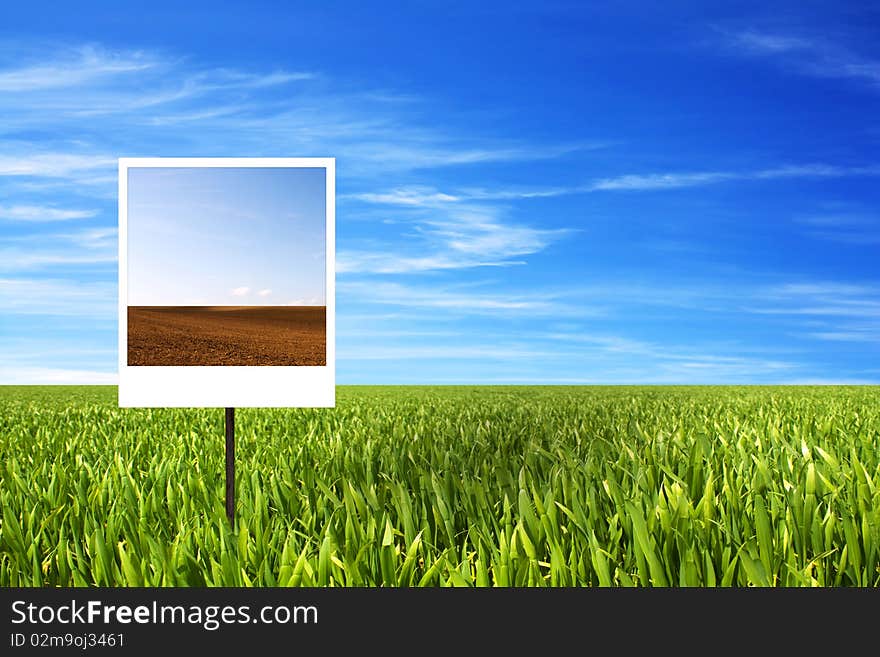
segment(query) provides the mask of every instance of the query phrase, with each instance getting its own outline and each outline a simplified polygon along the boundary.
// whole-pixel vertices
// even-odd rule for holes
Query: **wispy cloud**
[[[36,176],[68,178],[73,177],[78,177],[85,173],[92,176],[96,170],[106,170],[110,167],[116,167],[117,158],[99,154],[76,154],[56,152],[33,153],[33,146],[19,142],[0,143],[0,176]],[[13,150],[19,151],[14,155],[4,155],[1,150]],[[115,181],[115,176],[111,179]]]
[[[170,104],[219,91],[265,88],[315,78],[312,72],[278,70],[258,73],[225,68],[186,68],[184,61],[159,53],[140,50],[113,50],[95,45],[44,48],[39,52],[20,50],[13,64],[0,68],[0,94],[16,94],[16,99],[27,102],[37,110],[55,109],[67,115],[110,115],[135,109]],[[66,93],[74,88],[82,92],[74,97]]]
[[[856,166],[840,166],[812,163],[814,164],[789,165],[749,171],[724,171],[678,172],[642,174],[630,174],[602,179],[589,184],[583,191],[643,191],[671,189],[708,185],[737,180],[756,180],[814,178],[836,178],[880,175],[880,165]]]
[[[88,329],[79,328],[79,340],[71,340],[66,330],[56,338],[6,337],[0,335],[0,384],[116,384],[116,349],[112,338],[114,329],[109,322],[97,330],[93,324],[83,322]],[[62,324],[66,329],[77,328],[77,322],[67,319],[61,322],[56,316],[52,324]]]
[[[14,272],[50,269],[56,267],[100,267],[105,269],[117,263],[117,230],[115,226],[85,228],[64,232],[42,232],[0,237],[0,272]]]
[[[405,187],[400,187],[381,192],[373,192],[355,193],[340,195],[340,200],[353,199],[369,203],[397,206],[438,208],[452,203],[480,201],[502,201],[537,198],[545,198],[593,191],[589,185],[566,187],[558,187],[539,189],[513,188],[492,189],[467,187],[459,189],[451,193],[443,192],[427,185],[412,185]]]
[[[880,343],[880,325],[875,326],[852,326],[842,330],[819,331],[809,332],[805,334],[809,337],[821,340],[836,342],[863,342],[875,344]]]
[[[364,88],[344,80],[331,81],[318,71],[248,70],[202,66],[193,60],[158,51],[109,49],[96,45],[65,47],[8,47],[5,67],[0,50],[0,102],[4,115],[0,134],[20,135],[35,127],[58,135],[77,134],[87,138],[69,142],[69,152],[35,152],[35,145],[22,141],[0,147],[0,175],[39,176],[69,176],[92,168],[111,172],[114,165],[96,149],[105,140],[95,129],[95,117],[100,117],[103,131],[129,134],[125,155],[152,155],[165,149],[235,155],[287,152],[331,153],[347,162],[347,176],[373,178],[388,172],[411,172],[440,167],[456,167],[498,162],[535,161],[605,147],[605,143],[580,139],[565,143],[538,143],[446,129],[416,119],[411,106],[427,100]],[[283,88],[284,99],[279,98],[276,88]]]
[[[337,283],[337,292],[346,299],[370,304],[441,309],[468,314],[514,314],[535,315],[571,313],[576,310],[579,314],[590,315],[590,308],[575,309],[561,302],[554,294],[533,292],[520,294],[475,292],[467,289],[458,289],[453,286],[439,286],[407,285],[389,282],[345,281]]]
[[[371,203],[423,207],[435,207],[440,204],[458,201],[461,197],[440,192],[430,186],[409,186],[411,187],[393,189],[386,192],[368,192],[353,194],[341,195],[340,198],[352,198]]]
[[[258,296],[263,297],[263,298],[268,297],[272,294],[272,290],[270,289],[263,289],[257,292]]]
[[[751,366],[753,372],[785,370],[797,367],[796,363],[782,360],[757,357],[746,347],[727,347],[723,353],[717,353],[719,347],[711,345],[700,346],[650,342],[616,335],[599,335],[580,332],[574,333],[564,333],[558,332],[545,335],[547,339],[570,344],[587,345],[607,355],[617,355],[632,356],[658,362],[668,371],[736,369],[746,373]]]
[[[66,367],[70,361],[85,361],[99,357],[114,357],[117,353],[115,346],[111,343],[102,342],[100,338],[95,339],[93,343],[86,341],[76,344],[72,344],[62,339],[15,337],[9,338],[0,336],[0,366],[20,365],[36,362],[50,358],[54,363],[64,362]],[[113,346],[97,346],[100,344]]]
[[[809,49],[813,46],[812,42],[806,39],[790,36],[760,32],[752,30],[745,30],[728,35],[731,43],[739,47],[746,52],[755,54],[780,53]]]
[[[5,314],[76,316],[89,317],[95,320],[115,320],[117,316],[117,287],[115,283],[77,281],[58,279],[15,278],[0,278],[0,306]]]
[[[478,267],[507,266],[524,264],[524,261],[492,261],[485,259],[458,257],[448,254],[439,254],[420,256],[404,256],[390,249],[386,250],[363,251],[359,250],[345,250],[338,252],[336,266],[336,274],[410,274],[420,272],[465,269]]]
[[[868,247],[880,244],[880,216],[875,216],[868,214],[822,214],[796,218],[794,222],[801,227],[804,234],[810,237],[826,241],[855,246],[864,246]]]
[[[109,253],[72,252],[65,250],[41,250],[14,248],[0,248],[0,272],[15,272],[37,270],[59,266],[77,266],[114,265],[117,261],[117,254]]]
[[[13,206],[0,206],[0,219],[29,222],[42,222],[63,221],[93,217],[98,213],[94,210],[86,210],[64,209],[52,207],[27,205],[15,205]]]
[[[572,229],[541,229],[504,222],[498,209],[472,206],[464,206],[445,216],[428,218],[423,225],[423,231],[429,235],[440,240],[454,252],[470,256],[506,259],[530,254],[542,250],[550,243],[574,232]]]
[[[20,65],[16,67],[0,69],[0,92],[8,92],[19,93],[75,87],[90,83],[101,82],[111,77],[145,71],[158,66],[159,60],[141,51],[113,52],[93,46],[87,45],[63,50],[57,53],[53,61],[47,63],[43,57],[39,63]]]
[[[750,170],[730,171],[653,172],[634,174],[623,174],[594,180],[572,186],[540,188],[501,188],[497,189],[475,188],[464,188],[442,191],[430,186],[418,185],[395,188],[380,192],[353,193],[341,195],[341,199],[352,199],[368,203],[397,206],[437,208],[478,201],[532,199],[608,191],[649,191],[696,187],[734,181],[755,181],[759,180],[864,177],[880,176],[880,165],[842,166],[819,163],[803,163]]]
[[[76,232],[53,235],[51,237],[59,239],[65,239],[85,249],[104,251],[115,258],[117,254],[117,247],[118,229],[114,226],[110,227],[102,227],[82,229]]]
[[[753,313],[772,315],[807,316],[848,320],[852,319],[868,321],[880,318],[880,286],[830,282],[803,282],[801,283],[789,283],[769,288],[755,298],[766,300],[765,304],[751,305],[743,309]]]
[[[401,344],[389,346],[375,340],[373,333],[348,332],[338,353],[346,361],[381,360],[386,363],[411,359],[445,361],[467,360],[471,362],[495,361],[490,369],[477,372],[472,382],[569,383],[650,383],[681,384],[764,381],[772,382],[801,371],[804,365],[798,361],[759,353],[746,345],[686,344],[651,342],[613,334],[598,334],[582,331],[560,332],[521,331],[507,332],[501,323],[493,329],[491,343],[469,331],[451,335],[440,334],[428,343],[408,344],[406,332],[398,338]],[[553,376],[547,376],[548,369],[553,369]]]
[[[0,237],[0,245],[36,245],[40,247],[55,246],[63,246],[67,248],[73,245],[85,249],[98,250],[96,249],[110,250],[116,247],[117,230],[116,226],[87,227],[74,227],[67,224],[49,224],[53,226],[63,226],[68,229],[60,233],[55,231],[50,232],[45,228],[32,232],[23,232],[15,234],[5,234]]]
[[[506,361],[516,359],[549,359],[565,357],[550,350],[520,345],[507,346],[464,345],[404,346],[360,345],[351,348],[342,346],[337,354],[339,358],[352,361],[363,360],[379,360],[386,361],[409,360],[467,360],[471,361],[484,359]]]
[[[693,173],[670,173],[630,174],[597,180],[587,187],[591,191],[613,191],[617,190],[634,191],[679,188],[710,184],[730,180],[739,176],[726,172],[695,172]]]
[[[239,287],[233,288],[230,292],[231,295],[240,297],[245,296],[250,292],[250,288],[246,286],[241,286]]]
[[[488,199],[535,198],[584,193],[658,191],[708,185],[731,181],[747,181],[880,175],[880,166],[838,166],[815,163],[772,167],[741,171],[712,171],[629,174],[590,181],[581,185],[541,189],[464,189],[442,190],[429,186],[417,185],[393,188],[386,191],[347,194],[346,198],[360,202],[407,210],[409,214],[393,216],[416,229],[403,246],[397,244],[393,250],[373,247],[367,250],[345,249],[339,252],[338,271],[344,273],[407,274],[418,272],[525,264],[524,257],[544,250],[547,246],[572,234],[572,229],[542,229],[512,224],[504,220],[505,207],[491,203]]]
[[[860,55],[849,48],[820,37],[811,37],[769,32],[751,29],[726,34],[727,45],[735,52],[743,55],[769,57],[778,61],[789,69],[804,75],[823,78],[852,79],[880,88],[880,60]]]
[[[540,147],[507,144],[503,141],[488,141],[484,147],[476,148],[446,140],[426,129],[421,128],[422,137],[417,141],[403,133],[396,140],[393,134],[378,130],[382,137],[380,143],[367,140],[342,147],[344,153],[358,162],[383,169],[398,169],[402,166],[413,170],[503,162],[519,162],[538,161],[557,158],[584,150],[606,147],[604,143],[598,144],[581,143],[544,145]]]
[[[542,229],[512,223],[506,220],[504,207],[469,204],[457,204],[447,208],[407,215],[402,218],[414,231],[410,238],[396,245],[394,249],[341,250],[337,259],[337,273],[354,273],[397,274],[436,270],[447,270],[523,264],[522,257],[542,251],[550,244],[573,233],[573,229]]]

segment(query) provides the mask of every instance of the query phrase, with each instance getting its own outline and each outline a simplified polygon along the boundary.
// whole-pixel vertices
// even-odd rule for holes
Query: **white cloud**
[[[767,314],[833,316],[871,319],[880,317],[880,287],[871,287],[863,285],[827,282],[817,283],[796,283],[779,286],[767,290],[766,299],[773,301],[773,306],[752,308],[753,312]]]
[[[880,325],[873,327],[863,327],[846,330],[824,331],[812,332],[805,334],[809,337],[821,340],[837,342],[866,342],[875,344],[880,342]]]
[[[67,178],[79,176],[83,173],[116,166],[117,158],[104,155],[84,155],[54,152],[42,153],[20,152],[14,155],[6,155],[0,154],[0,176],[38,176]],[[16,144],[21,151],[27,151],[33,148],[26,145]]]
[[[570,229],[542,229],[506,222],[504,208],[485,204],[470,204],[456,203],[437,208],[420,208],[400,218],[414,229],[405,242],[394,247],[365,250],[350,249],[341,251],[337,258],[337,273],[403,274],[416,272],[519,265],[524,264],[523,257],[542,251],[552,243],[574,232]]]
[[[756,54],[779,53],[809,49],[814,45],[810,41],[802,38],[791,36],[759,32],[754,30],[745,30],[731,35],[731,43],[741,47],[744,51]]]
[[[772,287],[768,290],[768,294],[778,297],[800,297],[809,296],[825,298],[834,298],[860,296],[877,294],[880,288],[870,285],[823,281],[821,282],[808,282],[788,283]]]
[[[631,174],[597,180],[590,185],[590,189],[597,191],[624,190],[646,190],[665,189],[703,185],[729,180],[737,176],[734,174],[723,172],[698,172],[694,173],[656,173],[640,175]]]
[[[201,122],[246,112],[253,107],[243,104],[241,105],[229,105],[225,107],[201,109],[195,109],[191,111],[183,111],[176,113],[164,113],[150,117],[146,120],[148,124],[158,126],[172,126],[175,124],[180,124],[196,122]]]
[[[101,227],[84,229],[74,233],[68,233],[52,236],[68,240],[86,249],[94,249],[107,251],[113,253],[107,253],[115,259],[117,255],[116,251],[117,247],[118,229],[115,227]]]
[[[814,215],[797,218],[795,222],[805,225],[826,228],[836,228],[880,224],[880,219],[874,219],[860,215],[844,214],[824,214],[820,215]]]
[[[91,282],[54,279],[0,278],[0,307],[5,315],[18,314],[36,314],[91,317],[97,320],[116,319],[117,313],[117,284],[106,282]]]
[[[877,167],[844,167],[819,163],[809,163],[797,165],[789,165],[765,169],[750,174],[740,174],[744,177],[759,179],[792,178],[819,178],[867,175],[877,175],[880,171]]]
[[[546,359],[565,357],[556,352],[522,346],[454,345],[412,346],[386,346],[358,345],[351,347],[341,347],[337,354],[338,358],[350,361],[363,360],[379,360],[388,361],[417,359],[422,360],[457,360],[464,359],[470,361],[487,359],[505,361],[516,359]]]
[[[482,258],[469,258],[444,254],[434,254],[422,256],[403,256],[393,251],[368,251],[347,250],[337,253],[336,274],[364,273],[375,274],[408,274],[420,272],[465,269],[480,267],[491,267],[523,265],[525,261],[513,261],[509,260],[493,261]]]
[[[753,30],[745,30],[727,34],[727,42],[734,52],[744,55],[770,57],[778,60],[781,64],[798,73],[808,76],[833,79],[851,79],[869,83],[873,86],[880,86],[880,60],[874,59],[860,55],[845,47],[823,38],[812,38]]]
[[[83,46],[58,53],[50,62],[21,66],[14,68],[0,69],[0,92],[8,92],[19,93],[75,87],[90,83],[100,82],[109,77],[140,72],[157,66],[159,62],[154,58],[140,51],[118,52],[113,53],[93,46]]]
[[[103,268],[117,262],[117,227],[81,228],[71,232],[37,232],[0,238],[0,248],[0,271],[9,272],[38,270],[55,267],[88,266],[99,266]]]
[[[381,193],[369,193],[351,194],[343,197],[355,198],[366,202],[410,206],[435,206],[439,203],[446,203],[460,200],[460,197],[439,192],[430,187],[424,186],[414,186],[406,188],[399,188]]]
[[[875,216],[864,214],[823,214],[796,218],[795,223],[802,227],[803,234],[816,239],[854,246],[871,247],[880,244],[880,216]]]
[[[205,75],[214,77],[217,81],[211,82],[208,86],[212,84],[217,88],[237,87],[244,88],[260,88],[282,85],[292,82],[316,79],[320,76],[313,72],[301,71],[294,72],[284,71],[276,71],[269,73],[250,73],[226,69],[217,69]]]
[[[474,200],[510,200],[540,198],[545,198],[584,192],[591,190],[584,186],[576,186],[572,187],[557,187],[538,189],[516,188],[493,189],[477,188],[464,188],[460,191],[466,198]]]
[[[144,51],[112,50],[92,45],[72,48],[44,45],[38,52],[20,48],[14,64],[0,69],[0,94],[16,94],[15,100],[28,100],[33,108],[41,110],[56,109],[62,112],[84,116],[100,114],[114,114],[138,108],[163,105],[222,91],[262,89],[315,78],[312,72],[278,70],[265,73],[255,73],[225,68],[203,69],[185,67],[183,60]],[[79,92],[75,97],[68,94],[72,87]],[[37,63],[19,63],[30,59]]]
[[[543,250],[552,242],[572,233],[572,229],[539,229],[527,226],[503,223],[497,211],[474,207],[461,209],[448,216],[426,220],[425,226],[430,235],[440,238],[452,251],[482,258],[493,258],[504,259],[531,254]]]
[[[793,306],[776,308],[770,307],[749,307],[744,309],[750,312],[765,315],[818,316],[845,317],[858,318],[880,318],[880,302],[875,302],[865,306],[848,303],[841,303],[827,302],[823,305],[815,305]]]
[[[594,191],[593,187],[588,185],[539,189],[511,188],[492,189],[480,188],[461,188],[451,193],[442,192],[433,187],[425,185],[412,185],[407,187],[401,187],[378,193],[358,193],[339,195],[340,199],[354,199],[369,203],[392,205],[437,208],[450,203],[476,201],[512,200],[536,198],[543,198]]]
[[[573,152],[605,147],[603,143],[582,140],[559,144],[535,144],[513,139],[484,138],[463,131],[459,134],[413,118],[412,105],[427,101],[382,90],[358,89],[342,80],[328,87],[319,72],[282,70],[254,71],[202,66],[192,60],[159,52],[108,49],[97,46],[67,48],[48,43],[25,48],[16,44],[15,56],[0,64],[0,95],[5,114],[0,133],[21,134],[34,129],[59,135],[75,135],[92,130],[95,117],[101,117],[102,129],[129,134],[125,156],[152,155],[162,148],[195,152],[210,150],[218,154],[274,154],[278,151],[331,153],[347,162],[347,176],[373,178],[384,173],[505,161],[529,161],[560,157]],[[0,171],[16,175],[66,175],[85,163],[33,160],[34,144],[23,143],[0,159]],[[89,143],[81,143],[68,157],[85,157]],[[271,90],[286,84],[283,101]],[[115,164],[115,159],[102,165],[109,169]],[[199,130],[190,130],[196,120]]]
[[[672,189],[707,185],[737,180],[753,180],[799,178],[826,178],[868,176],[880,176],[880,166],[874,165],[845,167],[816,163],[797,165],[788,165],[749,171],[718,171],[630,174],[594,181],[584,189],[591,191],[638,191]]]
[[[88,210],[61,209],[53,207],[26,205],[16,205],[12,206],[0,206],[0,219],[4,219],[16,221],[39,222],[72,220],[92,217],[96,215],[98,211]]]
[[[117,254],[110,252],[83,252],[57,248],[52,250],[45,250],[13,248],[2,248],[0,252],[0,272],[14,272],[36,270],[58,266],[69,266],[110,265],[117,263]]]
[[[477,333],[467,330],[456,333],[440,334],[428,343],[386,345],[372,340],[376,332],[352,332],[346,334],[338,352],[340,359],[347,362],[363,360],[467,360],[471,362],[498,361],[488,368],[470,370],[469,382],[574,383],[642,384],[646,383],[687,384],[737,382],[773,382],[804,368],[802,363],[773,356],[767,357],[744,345],[659,343],[647,342],[622,335],[591,333],[574,329],[571,333],[546,333],[538,331],[506,331],[499,323],[490,330]],[[406,341],[407,333],[388,332],[389,336],[402,338],[395,343]]]
[[[348,156],[368,165],[393,168],[420,169],[498,162],[534,161],[556,158],[581,150],[604,146],[597,146],[580,144],[552,145],[540,147],[506,146],[502,144],[488,144],[484,147],[478,148],[448,144],[430,132],[424,131],[423,143],[413,140],[407,140],[405,135],[400,135],[403,139],[395,140],[392,134],[383,135],[382,142],[365,141],[350,145],[345,149]]]
[[[114,356],[118,353],[114,342],[111,347],[105,346],[95,346],[102,342],[101,337],[93,337],[93,342],[84,344],[80,343],[72,344],[63,338],[55,339],[23,337],[0,337],[0,367],[5,366],[27,364],[49,358],[56,362],[73,359],[78,360],[93,359],[97,357]]]
[[[556,332],[544,336],[548,339],[565,343],[586,345],[607,356],[637,357],[655,369],[659,367],[665,371],[679,374],[693,370],[712,370],[713,375],[721,371],[745,375],[751,367],[755,373],[790,369],[798,365],[790,362],[756,357],[743,347],[727,346],[724,353],[715,353],[721,348],[717,345],[685,345],[642,341],[615,335],[599,335],[581,332],[569,333]]]
[[[464,187],[450,193],[442,192],[428,185],[413,185],[405,187],[399,187],[387,191],[374,193],[356,193],[340,195],[341,200],[349,198],[371,203],[390,205],[425,207],[439,207],[445,204],[465,201],[515,200],[519,199],[544,198],[593,191],[592,187],[587,185],[538,189],[514,188],[488,189],[484,188]]]
[[[269,289],[263,289],[257,292],[258,296],[263,297],[267,297],[271,295],[273,290]]]
[[[442,309],[454,312],[473,314],[509,314],[542,315],[566,314],[589,315],[591,310],[584,308],[572,308],[558,302],[552,294],[530,293],[515,294],[503,293],[482,293],[450,288],[404,285],[397,283],[372,283],[360,282],[337,282],[337,292],[346,299],[356,299],[358,303]]]
[[[240,287],[236,287],[229,291],[232,296],[239,296],[239,297],[247,295],[250,291],[250,287],[242,286]]]
[[[342,200],[348,198],[375,204],[424,208],[440,208],[477,201],[510,200],[544,198],[603,191],[648,191],[694,187],[736,181],[811,178],[863,177],[880,176],[880,165],[852,166],[840,166],[821,163],[806,163],[751,170],[731,171],[657,172],[638,174],[625,174],[593,180],[583,184],[564,187],[551,187],[542,189],[506,188],[495,189],[477,188],[462,188],[447,192],[428,186],[420,185],[395,188],[384,192],[358,193],[341,195]]]

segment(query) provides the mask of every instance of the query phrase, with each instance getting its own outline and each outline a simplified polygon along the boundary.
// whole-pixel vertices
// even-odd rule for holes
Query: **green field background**
[[[338,387],[336,409],[238,409],[236,416],[238,494],[236,527],[228,527],[224,509],[223,409],[117,409],[115,387],[68,387],[0,386],[0,585],[239,586],[747,586],[877,586],[880,582],[880,387]]]

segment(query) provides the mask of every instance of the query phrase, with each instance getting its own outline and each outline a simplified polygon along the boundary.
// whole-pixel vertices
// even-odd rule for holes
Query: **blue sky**
[[[128,288],[127,305],[325,305],[325,205],[326,201],[325,168],[236,168],[232,167],[180,168],[129,167],[128,171]]]
[[[337,371],[339,383],[879,383],[880,374],[880,10],[869,2],[675,3],[656,13],[645,3],[416,3],[386,12],[360,5],[250,2],[220,11],[215,3],[150,3],[150,9],[86,2],[48,9],[41,3],[5,4],[0,24],[0,382],[115,382],[116,356],[116,157],[127,156],[329,156],[337,158]]]

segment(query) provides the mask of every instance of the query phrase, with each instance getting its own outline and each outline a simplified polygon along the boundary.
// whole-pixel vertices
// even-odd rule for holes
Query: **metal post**
[[[235,500],[235,486],[234,437],[235,430],[234,419],[234,408],[225,408],[225,433],[226,445],[225,449],[226,457],[226,512],[230,525],[234,526]]]

